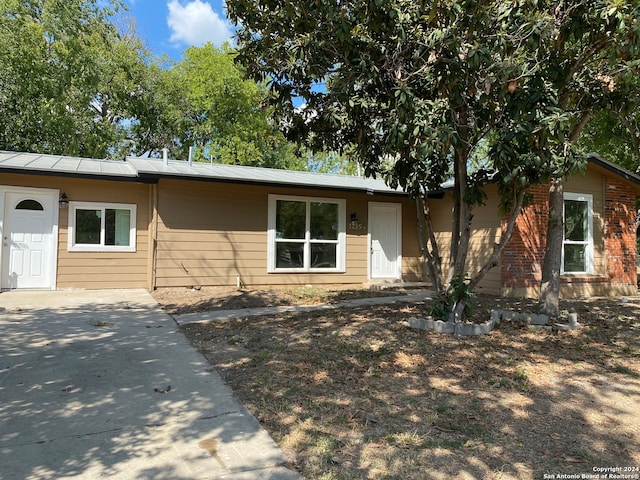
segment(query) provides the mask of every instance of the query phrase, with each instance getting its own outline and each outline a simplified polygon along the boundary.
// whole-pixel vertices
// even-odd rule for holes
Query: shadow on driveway
[[[145,290],[111,290],[107,291],[16,292],[0,293],[0,451],[2,458],[1,479],[117,478],[146,479],[232,478],[237,479],[295,479],[299,476],[283,467],[284,459],[279,449],[259,423],[235,400],[221,378],[189,344],[172,319],[161,311]]]

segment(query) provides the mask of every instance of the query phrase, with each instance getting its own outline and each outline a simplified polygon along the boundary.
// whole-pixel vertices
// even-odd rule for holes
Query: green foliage
[[[265,89],[258,83],[245,79],[242,70],[234,64],[235,53],[228,44],[219,49],[209,43],[202,47],[191,47],[185,51],[181,61],[161,70],[155,87],[157,108],[156,112],[167,134],[159,138],[173,137],[169,144],[155,146],[151,149],[157,153],[165,146],[169,147],[171,155],[180,158],[187,158],[189,147],[195,147],[195,160],[221,163],[295,169],[304,169],[306,160],[296,153],[294,146],[287,141],[270,118],[270,110],[264,106]]]
[[[469,288],[468,279],[459,277],[454,277],[450,282],[446,291],[439,292],[432,301],[431,312],[431,316],[437,320],[448,321],[451,313],[455,305],[461,302],[464,304],[463,314],[467,316],[471,315],[473,310],[472,294]]]
[[[119,33],[110,19],[122,6],[121,1],[71,0],[63,2],[55,0],[39,0],[28,2],[6,0],[0,4],[0,62],[3,66],[0,72],[0,149],[103,157],[108,155],[124,136],[120,120],[133,116],[137,86],[143,74],[146,53],[138,39]]]
[[[322,173],[348,175],[357,175],[359,169],[357,163],[351,160],[347,154],[339,154],[335,152],[320,152],[314,153],[310,150],[304,148],[307,158],[307,169],[313,172]]]
[[[465,274],[472,207],[483,204],[488,175],[477,172],[479,164],[492,172],[502,197],[502,205],[518,213],[525,188],[581,170],[587,162],[574,142],[593,113],[613,103],[611,81],[621,90],[637,70],[640,34],[638,1],[581,0],[570,2],[527,0],[517,2],[449,0],[422,3],[413,0],[325,1],[228,0],[229,17],[238,24],[239,61],[254,79],[268,82],[274,112],[289,137],[305,143],[315,150],[350,151],[369,176],[383,175],[390,186],[399,186],[415,196],[453,179],[454,215],[449,268],[432,267],[429,272],[451,272],[452,279]],[[291,97],[303,97],[306,108],[295,108]],[[438,262],[442,257],[433,246],[429,261]],[[483,268],[471,280],[472,287],[487,270]]]
[[[640,167],[640,114],[637,109],[640,105],[629,101],[629,105],[633,107],[633,111],[621,111],[607,110],[599,112],[586,128],[579,142],[580,146],[585,150],[591,152],[596,152],[604,158],[617,164],[633,172],[637,172]]]
[[[122,0],[101,1],[97,0],[39,0],[28,2],[8,0],[0,4],[0,127],[0,149],[121,159],[128,155],[159,155],[164,147],[169,148],[173,156],[186,160],[189,146],[196,146],[196,160],[298,169],[306,168],[306,157],[299,154],[297,148],[286,140],[270,117],[270,111],[264,104],[265,89],[255,82],[243,79],[243,72],[234,63],[235,53],[228,45],[219,50],[210,45],[188,49],[179,63],[173,63],[165,59],[153,59],[136,34],[133,22],[122,14]]]
[[[556,166],[527,150],[532,132],[559,132],[570,124],[570,116],[558,115],[552,83],[540,81],[542,68],[535,69],[540,57],[531,55],[535,42],[541,42],[555,19],[528,1],[521,8],[502,2],[446,2],[438,7],[406,0],[370,2],[325,2],[320,6],[310,2],[289,3],[234,0],[229,5],[231,17],[241,22],[239,59],[255,78],[269,81],[277,109],[292,138],[305,140],[315,148],[339,151],[350,148],[369,174],[384,174],[391,185],[400,185],[408,191],[418,193],[425,187],[436,188],[452,174],[452,162],[472,160],[475,151],[499,140],[505,148],[492,150],[491,166],[500,171],[512,171],[514,166],[523,165],[518,171],[501,179],[513,189],[539,181],[553,172]],[[535,74],[529,84],[534,88],[515,99],[508,87],[515,79],[529,76],[531,71]],[[513,121],[517,131],[508,138],[489,136],[495,127],[511,131]],[[295,110],[291,101],[291,95],[303,96],[307,108]],[[481,187],[480,179],[462,178],[462,182]],[[325,82],[327,92],[319,92],[314,88],[318,82]],[[517,139],[523,148],[510,147]],[[518,108],[523,115],[513,118]]]

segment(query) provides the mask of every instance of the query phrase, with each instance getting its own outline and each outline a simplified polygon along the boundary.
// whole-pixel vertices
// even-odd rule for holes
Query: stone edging
[[[569,323],[555,323],[549,326],[549,317],[543,314],[523,313],[499,310],[491,310],[490,320],[481,324],[445,322],[440,320],[434,320],[431,318],[423,318],[411,317],[404,323],[411,328],[425,330],[432,330],[439,333],[455,333],[466,336],[488,334],[498,325],[503,321],[522,322],[526,323],[530,328],[534,328],[552,330],[566,330],[575,329],[580,326],[577,321],[577,313],[569,313]]]

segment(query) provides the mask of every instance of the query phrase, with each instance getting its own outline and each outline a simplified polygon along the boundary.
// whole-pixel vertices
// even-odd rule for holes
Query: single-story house
[[[404,193],[388,188],[381,180],[259,168],[156,159],[130,158],[123,162],[24,153],[0,152],[0,227],[4,240],[1,255],[1,288],[67,289],[72,288],[146,288],[218,285],[248,285],[362,284],[371,280],[400,281],[419,281],[422,277],[415,223],[415,207]]]
[[[403,192],[389,188],[380,180],[354,177],[160,159],[130,158],[123,162],[27,153],[0,152],[0,230],[4,241],[0,254],[0,285],[1,289],[144,288],[151,290],[162,287],[363,284],[371,282],[414,282],[424,280],[416,229],[416,204]],[[635,200],[640,194],[640,178],[592,155],[585,175],[571,178],[565,186],[567,224],[572,226],[564,245],[563,289],[565,294],[631,294],[636,292],[635,245]],[[482,292],[533,296],[538,285],[544,244],[546,187],[532,187],[534,201],[520,216],[515,233],[502,256],[500,266],[493,269],[479,286]],[[504,220],[496,216],[498,201],[494,187],[490,185],[488,204],[475,210],[470,269],[486,258],[502,231]],[[430,200],[438,237],[445,242],[451,222],[450,196],[446,191]]]

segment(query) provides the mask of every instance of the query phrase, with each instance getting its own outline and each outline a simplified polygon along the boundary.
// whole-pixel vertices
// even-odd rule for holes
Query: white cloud
[[[177,0],[172,0],[167,3],[169,14],[166,20],[171,31],[171,42],[182,44],[199,46],[208,42],[212,42],[218,47],[226,41],[230,41],[233,33],[231,24],[214,10],[210,4],[201,0],[192,0],[183,5]]]

